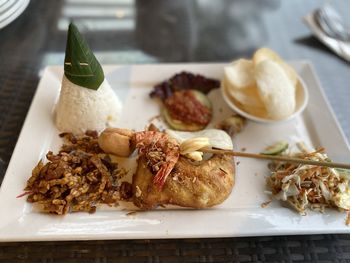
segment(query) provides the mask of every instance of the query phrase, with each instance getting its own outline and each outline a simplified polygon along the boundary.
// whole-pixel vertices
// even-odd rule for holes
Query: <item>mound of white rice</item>
[[[87,130],[92,130],[101,131],[108,126],[114,126],[120,114],[121,108],[121,103],[109,84],[106,79],[104,81],[97,90],[88,89],[77,85],[71,82],[63,75],[60,97],[56,109],[56,124],[58,129],[62,132],[71,132],[74,134],[79,134],[83,133]]]

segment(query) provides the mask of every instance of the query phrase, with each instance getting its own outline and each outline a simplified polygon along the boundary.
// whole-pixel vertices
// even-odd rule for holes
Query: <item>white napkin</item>
[[[314,11],[310,13],[303,18],[304,23],[307,25],[314,35],[316,37],[323,43],[339,56],[349,62],[350,62],[350,42],[343,41],[329,36],[321,29],[316,18],[316,14],[317,10],[314,10]]]

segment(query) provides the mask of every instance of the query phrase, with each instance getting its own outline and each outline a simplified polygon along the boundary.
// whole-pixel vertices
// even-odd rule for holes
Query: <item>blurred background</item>
[[[1,55],[14,57],[37,56],[35,61],[42,61],[41,66],[52,64],[62,64],[65,45],[67,26],[73,20],[88,40],[89,44],[103,63],[143,63],[166,62],[216,61],[228,61],[241,56],[249,56],[257,47],[269,46],[289,59],[306,58],[310,56],[301,44],[308,45],[313,45],[312,40],[308,42],[309,30],[302,24],[302,17],[319,6],[326,1],[312,0],[308,1],[298,0],[291,1],[271,0],[179,0],[175,1],[167,0],[59,0],[52,1],[35,0],[0,0],[0,28],[1,26],[1,6],[9,2],[23,2],[23,6],[29,5],[19,17],[10,24],[0,29],[1,45]],[[336,1],[344,6],[349,7],[346,1]],[[340,10],[349,10],[341,6]]]
[[[269,0],[179,0],[175,1],[167,0],[60,0],[54,1],[32,0],[22,15],[9,25],[0,30],[0,38],[10,46],[2,46],[1,50],[8,55],[21,56],[36,55],[42,58],[43,66],[47,64],[62,64],[67,28],[70,21],[74,21],[88,40],[89,44],[103,63],[134,63],[212,61],[229,61],[240,56],[250,56],[254,49],[263,45],[271,47],[283,55],[299,53],[299,57],[306,58],[302,48],[294,43],[310,32],[302,23],[302,16],[320,5],[322,1],[307,1],[299,0],[291,1]]]

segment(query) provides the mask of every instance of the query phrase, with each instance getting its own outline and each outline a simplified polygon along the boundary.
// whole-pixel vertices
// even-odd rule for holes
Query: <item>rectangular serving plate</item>
[[[59,216],[37,213],[24,198],[15,198],[22,192],[31,171],[38,161],[43,158],[48,150],[58,151],[61,142],[53,120],[55,104],[58,98],[63,71],[63,67],[46,67],[26,119],[0,190],[0,206],[2,210],[0,221],[0,241],[88,240],[111,239],[193,238],[309,234],[334,233],[350,233],[350,228],[345,225],[346,214],[330,209],[324,214],[309,211],[308,216],[302,216],[274,201],[264,209],[260,205],[271,198],[266,193],[265,178],[269,174],[266,162],[253,159],[236,158],[236,182],[232,193],[224,203],[211,209],[196,210],[177,208],[132,213],[121,206],[114,209],[99,209],[95,214],[81,213],[74,213],[63,216]],[[322,146],[326,148],[330,158],[342,162],[350,161],[350,147],[327,101],[311,64],[305,61],[290,63],[297,71],[308,87],[310,98],[307,108],[301,115],[286,123],[270,125],[249,122],[243,131],[233,139],[235,149],[240,150],[244,148],[250,152],[259,152],[268,145],[283,139],[292,143],[302,141],[315,147]],[[144,128],[154,116],[159,115],[159,104],[147,96],[154,85],[181,71],[187,71],[221,79],[223,75],[223,64],[154,64],[150,65],[120,66],[116,65],[104,66],[105,74],[110,84],[123,102],[123,110],[118,126],[140,130]],[[221,97],[219,89],[208,95],[214,107],[212,126],[232,113]]]

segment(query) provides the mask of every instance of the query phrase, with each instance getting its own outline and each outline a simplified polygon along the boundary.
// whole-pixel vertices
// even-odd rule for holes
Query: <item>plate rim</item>
[[[149,239],[164,238],[190,238],[221,237],[254,236],[274,235],[287,234],[287,235],[300,234],[341,233],[345,233],[343,228],[335,229],[324,229],[320,232],[316,230],[301,233],[290,230],[278,231],[271,233],[269,232],[264,234],[262,230],[259,234],[246,232],[245,234],[234,234],[230,232],[225,234],[226,233],[221,232],[217,234],[207,234],[199,233],[195,234],[191,233],[173,233],[170,235],[164,235],[164,233],[159,233],[149,236],[149,233],[129,236],[125,235],[118,236],[112,235],[95,235],[91,236],[77,235],[73,237],[71,236],[60,236],[53,239],[51,235],[45,236],[35,236],[37,235],[29,236],[3,236],[1,233],[1,226],[0,229],[0,242],[30,241],[67,240],[96,240],[105,239],[103,240],[112,239],[138,239],[145,238]],[[28,116],[30,116],[35,104],[40,91],[39,87],[41,87],[43,82],[44,76],[52,70],[63,69],[63,66],[49,66],[44,69],[43,74],[34,95],[29,109],[15,147],[7,170],[13,165],[12,163],[16,152],[19,151],[20,146],[19,143],[24,137],[25,129],[28,125]],[[307,64],[311,71],[323,100],[325,102],[333,120],[337,124],[337,129],[346,145],[345,145],[350,153],[349,143],[329,102],[319,80],[313,65],[309,61],[303,60],[298,60],[297,63],[302,63]],[[164,63],[160,64],[141,64],[141,66],[164,66],[170,65],[179,66],[181,65],[186,66],[206,65],[211,64],[223,65],[223,63]],[[3,188],[9,178],[6,171],[0,190],[0,198],[2,195]],[[107,65],[103,65],[103,67],[108,67],[127,66],[122,64],[111,64]],[[135,65],[126,65],[129,66],[140,66],[139,63]],[[265,210],[261,213],[264,214]],[[214,210],[208,210],[213,212]]]
[[[1,14],[0,15],[0,29],[3,28],[8,25],[21,15],[25,10],[29,4],[30,2],[30,0],[18,0],[11,8],[11,12],[6,12],[1,15]],[[17,4],[16,8],[12,8]],[[5,19],[2,15],[4,15],[5,13]]]

